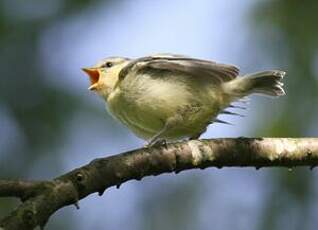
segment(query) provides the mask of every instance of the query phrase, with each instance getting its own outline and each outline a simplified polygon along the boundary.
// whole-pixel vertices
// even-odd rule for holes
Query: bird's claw
[[[149,143],[144,146],[148,148],[153,147],[158,147],[165,146],[163,147],[167,148],[167,141],[164,139],[156,139],[149,141]]]

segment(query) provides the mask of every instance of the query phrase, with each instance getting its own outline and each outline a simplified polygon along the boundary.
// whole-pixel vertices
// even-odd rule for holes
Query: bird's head
[[[128,58],[118,57],[109,57],[98,62],[95,66],[86,68],[82,68],[83,71],[89,75],[91,86],[87,89],[95,91],[101,96],[107,100],[108,97],[116,85],[116,84],[119,79],[119,74],[122,69],[129,63],[129,59]]]

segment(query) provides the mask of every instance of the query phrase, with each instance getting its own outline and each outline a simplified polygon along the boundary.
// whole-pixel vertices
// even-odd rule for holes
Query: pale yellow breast
[[[174,84],[168,81],[163,81],[145,76],[143,77],[139,77],[125,82],[111,93],[108,99],[109,110],[114,116],[127,126],[135,133],[142,138],[147,139],[154,135],[162,129],[168,117],[173,116],[179,108],[188,103],[191,96],[183,84]]]
[[[176,137],[173,137],[174,133],[171,134],[172,138],[177,138],[183,136],[190,136],[199,131],[204,129],[207,123],[216,112],[218,101],[217,93],[215,94],[208,85],[192,85],[182,79],[178,81],[174,81],[175,77],[170,80],[155,78],[146,75],[124,80],[108,97],[108,103],[110,112],[119,120],[134,132],[138,136],[144,139],[148,139],[159,132],[163,127],[167,119],[172,116],[179,113],[183,113],[184,121],[179,126],[175,133]]]

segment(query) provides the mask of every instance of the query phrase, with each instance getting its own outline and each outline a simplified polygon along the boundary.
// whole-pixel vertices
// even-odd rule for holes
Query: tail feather
[[[284,71],[276,70],[267,71],[259,72],[247,75],[243,77],[237,78],[229,82],[225,83],[225,90],[229,93],[235,96],[242,97],[254,93],[258,93],[275,97],[285,95],[285,92],[283,88],[283,84],[281,81],[286,74]]]

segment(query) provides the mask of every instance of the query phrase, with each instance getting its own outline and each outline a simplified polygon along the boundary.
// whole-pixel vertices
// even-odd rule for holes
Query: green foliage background
[[[5,137],[0,137],[0,178],[30,178],[29,172],[40,163],[44,156],[50,159],[49,174],[43,166],[43,175],[38,175],[37,178],[48,178],[62,173],[62,156],[53,154],[64,142],[67,124],[74,114],[85,111],[94,119],[102,119],[106,122],[111,122],[109,118],[104,118],[101,110],[97,110],[87,101],[51,84],[46,79],[51,75],[45,70],[38,55],[39,39],[45,30],[56,23],[83,13],[85,9],[98,5],[99,1],[76,0],[56,1],[39,1],[5,0],[0,3],[0,123],[4,121],[1,116],[9,117],[10,124],[0,124],[0,130],[11,125],[16,131],[16,135],[5,144],[1,142]],[[286,136],[296,137],[317,135],[318,99],[318,25],[318,2],[313,0],[304,1],[290,0],[259,1],[250,13],[250,26],[254,32],[253,37],[256,42],[258,52],[289,73],[285,80],[287,95],[278,108],[273,103],[258,107],[258,112],[270,118],[258,121],[252,135],[259,136]],[[299,169],[289,172],[285,169],[272,169],[267,175],[267,192],[256,211],[260,213],[256,229],[315,229],[317,225],[317,193],[316,172],[305,169]],[[196,224],[191,218],[198,215],[200,196],[205,192],[202,187],[203,176],[194,176],[195,182],[182,181],[166,186],[170,188],[165,191],[161,190],[145,195],[139,205],[142,210],[140,221],[140,229],[196,229]],[[75,210],[68,209],[65,215],[55,215],[50,222],[48,229],[78,229],[72,220]],[[6,215],[18,202],[10,199],[0,199],[0,216]],[[152,205],[153,200],[161,200],[162,204],[159,208]],[[233,223],[219,223],[220,226],[237,226]],[[252,61],[252,57],[246,56],[246,62]],[[5,135],[8,130],[2,130],[1,135]],[[113,1],[107,1],[110,8]],[[232,213],[228,213],[230,222]],[[54,10],[46,10],[55,6]],[[230,227],[224,227],[220,229],[230,229]],[[143,220],[142,215],[148,216]]]

